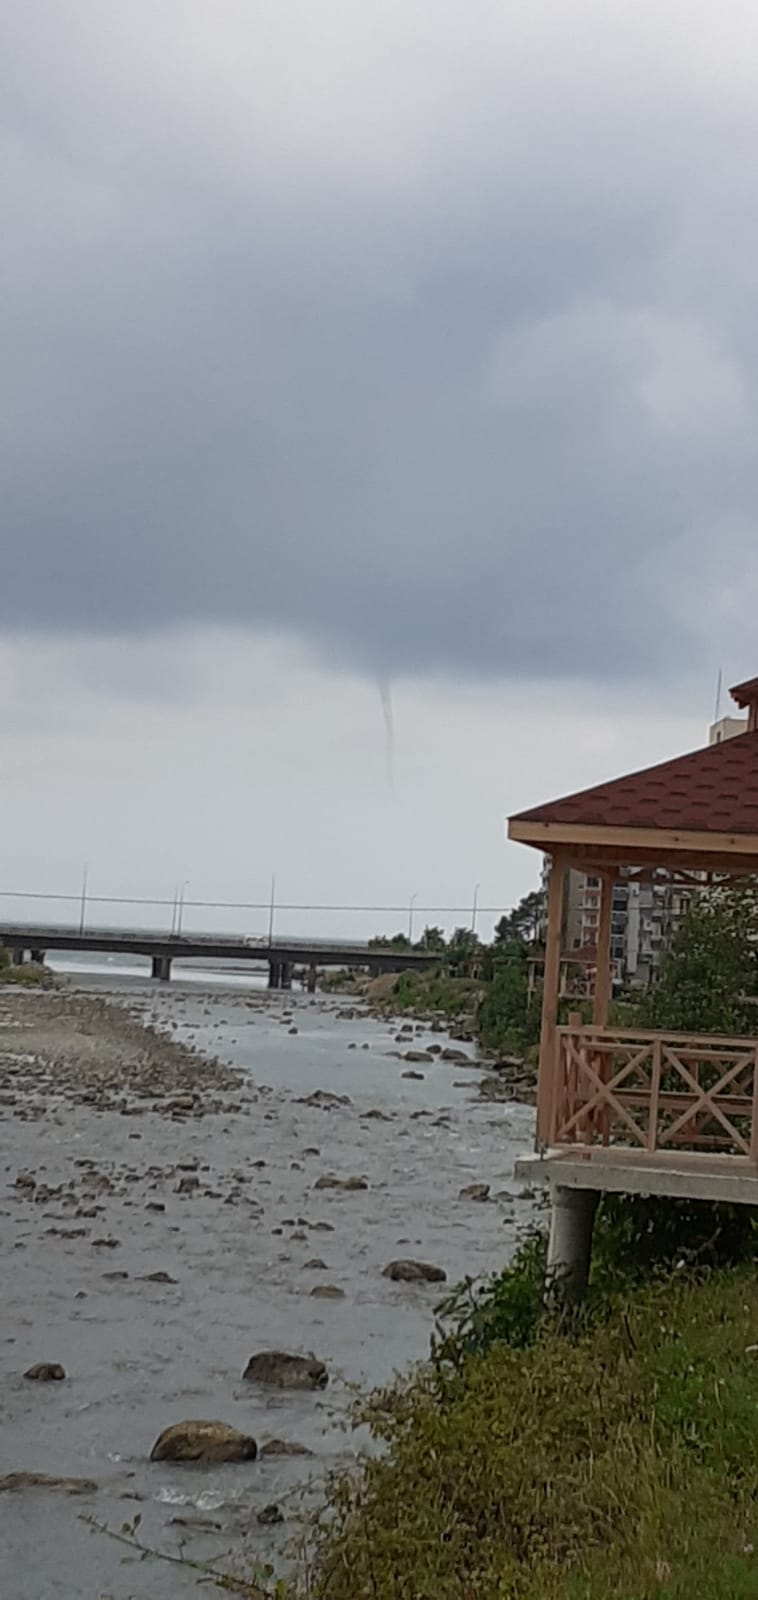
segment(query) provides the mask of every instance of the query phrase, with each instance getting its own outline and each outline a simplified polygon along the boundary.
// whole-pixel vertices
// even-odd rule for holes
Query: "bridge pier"
[[[162,955],[153,955],[152,960],[152,979],[158,981],[169,982],[171,973],[171,957]]]
[[[26,953],[24,949],[20,948],[14,948],[12,955],[12,964],[16,966],[23,966],[26,959]]]
[[[32,962],[38,964],[44,964],[46,951],[37,948],[33,948],[30,953],[31,959]]]
[[[268,985],[269,989],[279,989],[290,990],[292,986],[293,964],[292,962],[271,959],[269,963],[269,974]]]
[[[311,965],[308,970],[306,984],[307,992],[311,994],[316,993],[317,983],[317,969],[315,965]]]

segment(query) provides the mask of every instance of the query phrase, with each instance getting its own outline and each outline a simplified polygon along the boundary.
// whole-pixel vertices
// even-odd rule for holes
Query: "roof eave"
[[[758,834],[723,833],[712,831],[672,830],[642,827],[607,827],[577,823],[551,822],[515,817],[508,822],[508,836],[512,841],[526,844],[546,852],[579,850],[617,853],[620,859],[657,861],[662,864],[683,864],[688,859],[701,866],[705,858],[723,860],[744,871],[758,871]]]

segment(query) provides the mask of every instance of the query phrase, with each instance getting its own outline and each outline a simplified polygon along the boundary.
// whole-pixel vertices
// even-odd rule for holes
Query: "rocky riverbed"
[[[163,987],[132,981],[107,992],[0,990],[0,1197],[4,1286],[0,1339],[0,1535],[5,1553],[2,1600],[76,1600],[81,1597],[170,1599],[193,1592],[193,1573],[168,1563],[121,1566],[126,1550],[91,1523],[115,1530],[141,1516],[140,1538],[172,1555],[180,1550],[244,1569],[281,1556],[299,1535],[299,1514],[318,1497],[326,1472],[351,1459],[360,1443],[344,1426],[349,1399],[426,1354],[443,1272],[448,1282],[501,1265],[532,1218],[533,1202],[513,1178],[513,1159],[531,1143],[532,1111],[479,1099],[480,1072],[429,1050],[441,1040],[416,1027],[408,1044],[427,1058],[411,1078],[397,1027],[331,1001],[180,984]],[[221,1421],[258,1445],[232,1464],[149,1459],[163,1430],[192,1419]],[[317,1358],[329,1381],[300,1387],[263,1380],[253,1357],[269,1350]],[[60,1371],[24,1376],[42,1363]],[[430,1267],[429,1276],[397,1268]]]

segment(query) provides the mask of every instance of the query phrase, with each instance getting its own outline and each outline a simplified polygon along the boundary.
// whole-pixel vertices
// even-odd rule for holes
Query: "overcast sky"
[[[265,899],[273,870],[284,900],[439,905],[507,905],[533,884],[538,858],[502,841],[507,812],[703,742],[722,665],[727,683],[758,671],[758,381],[758,9],[748,0],[466,0],[188,0],[0,0],[0,204],[0,410],[0,888],[76,891],[87,860],[94,892],[167,895],[189,878],[188,897]]]

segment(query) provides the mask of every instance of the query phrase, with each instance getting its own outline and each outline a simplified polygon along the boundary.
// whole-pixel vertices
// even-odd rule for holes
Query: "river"
[[[389,1379],[428,1352],[440,1288],[390,1283],[381,1270],[394,1257],[414,1257],[444,1267],[450,1284],[505,1264],[534,1215],[533,1202],[513,1175],[514,1160],[532,1146],[533,1110],[477,1100],[478,1070],[434,1061],[412,1068],[397,1055],[448,1041],[421,1028],[398,1044],[397,1029],[334,997],[265,993],[254,980],[197,974],[160,986],[110,966],[66,978],[84,992],[100,994],[177,1039],[242,1070],[249,1089],[240,1113],[175,1124],[149,1112],[138,1119],[71,1102],[27,1121],[11,1106],[1,1122],[5,1192],[10,1198],[18,1171],[33,1169],[52,1190],[74,1184],[90,1161],[108,1180],[96,1226],[80,1239],[55,1226],[55,1211],[4,1202],[0,1472],[36,1471],[95,1479],[98,1493],[74,1499],[37,1490],[0,1496],[4,1600],[175,1600],[195,1592],[193,1573],[161,1562],[122,1566],[126,1550],[83,1518],[117,1529],[139,1513],[147,1542],[173,1554],[185,1539],[192,1554],[240,1563],[274,1559],[298,1536],[300,1510],[319,1496],[326,1472],[351,1460],[358,1442],[343,1425],[350,1396]],[[256,1435],[296,1441],[314,1455],[208,1469],[149,1465],[149,1449],[161,1428],[188,1417],[220,1418]],[[270,1394],[240,1382],[248,1356],[264,1347],[316,1353],[327,1364],[331,1382],[323,1394]],[[68,1374],[66,1384],[29,1384],[20,1374],[37,1360],[60,1361]],[[349,1193],[313,1187],[323,1174],[365,1177],[368,1188]],[[202,1174],[198,1193],[178,1194],[177,1167]],[[473,1182],[489,1183],[493,1197],[486,1204],[458,1197]],[[259,1511],[275,1502],[285,1519],[277,1529],[258,1525]],[[345,1099],[325,1108],[302,1101],[319,1090]],[[313,1287],[328,1282],[343,1293],[332,1301],[313,1297]],[[147,1281],[158,1270],[174,1282]]]

